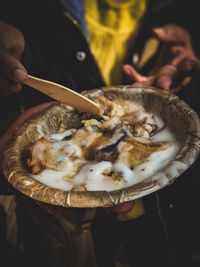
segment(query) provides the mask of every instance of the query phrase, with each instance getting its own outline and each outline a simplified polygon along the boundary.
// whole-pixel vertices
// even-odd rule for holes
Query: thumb
[[[10,53],[3,49],[0,49],[0,63],[1,61],[0,68],[0,73],[4,75],[5,77],[9,78],[14,81],[18,83],[21,83],[27,79],[27,72],[23,65],[21,64],[19,60],[10,54]]]
[[[153,29],[152,32],[155,37],[159,40],[163,42],[167,42],[179,44],[186,46],[190,46],[191,42],[189,33],[184,29],[181,27],[177,25],[169,24],[171,25],[166,25],[162,27],[158,27]]]
[[[158,39],[161,41],[167,42],[167,40],[168,42],[170,38],[169,37],[166,33],[164,29],[162,28],[154,28],[152,31],[153,35]]]
[[[124,65],[123,65],[122,69],[124,74],[129,81],[134,82],[143,82],[147,80],[147,77],[144,76],[138,73],[131,65],[127,64],[126,64]]]

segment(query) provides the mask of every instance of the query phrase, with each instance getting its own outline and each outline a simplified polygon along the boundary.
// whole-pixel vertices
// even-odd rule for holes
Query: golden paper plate
[[[72,108],[63,104],[57,103],[54,104],[43,111],[27,120],[17,131],[4,154],[4,160],[3,171],[10,184],[18,190],[33,199],[55,205],[66,207],[76,207],[80,208],[97,207],[106,207],[111,206],[142,197],[169,185],[177,179],[185,170],[189,168],[198,156],[200,149],[200,121],[198,116],[186,103],[182,101],[176,96],[168,92],[154,88],[141,88],[129,86],[120,86],[116,87],[106,87],[89,91],[85,91],[83,94],[93,100],[100,95],[108,97],[122,97],[125,99],[134,100],[140,104],[148,111],[158,115],[163,119],[166,124],[170,128],[181,143],[181,147],[176,156],[166,167],[151,177],[137,184],[119,190],[111,191],[88,191],[84,192],[70,191],[69,192],[49,187],[33,179],[26,170],[23,163],[23,154],[24,148],[38,140],[42,135],[55,133],[58,129],[61,122],[67,123],[70,128],[70,122],[72,118]]]

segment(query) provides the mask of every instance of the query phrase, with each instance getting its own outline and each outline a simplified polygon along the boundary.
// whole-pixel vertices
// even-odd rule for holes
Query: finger
[[[140,87],[149,86],[154,86],[155,82],[155,77],[151,76],[149,77],[148,78],[148,79],[142,82],[135,82],[131,85],[134,86]]]
[[[188,50],[182,50],[184,51],[179,53],[181,54],[179,54],[172,59],[171,64],[173,65],[177,65],[181,63],[184,59],[188,59],[188,62],[191,58],[191,60],[195,60],[195,57],[193,53],[192,53]]]
[[[169,90],[172,84],[178,73],[177,68],[175,66],[171,65],[166,65],[162,68],[161,68],[157,76],[156,86],[157,86],[162,89]]]
[[[9,95],[13,93],[19,93],[17,92],[21,91],[22,85],[20,83],[16,83],[0,74],[0,94],[1,96],[5,96]]]
[[[168,76],[164,75],[166,76],[162,76],[158,78],[156,83],[157,87],[161,88],[162,89],[169,90],[172,83],[172,78]]]
[[[171,47],[171,51],[173,55],[177,55],[177,56],[182,53],[184,52],[185,48],[182,46],[178,45],[174,45],[172,46]]]
[[[18,83],[21,83],[27,79],[27,72],[26,70],[20,62],[20,61],[15,58],[14,56],[10,55],[7,51],[2,48],[0,50],[0,63],[1,61],[0,68],[0,73],[1,73],[5,76]]]
[[[187,42],[183,38],[173,33],[173,31],[168,30],[168,31],[163,28],[154,28],[152,31],[154,36],[159,40],[165,43],[170,43],[181,44],[183,47],[183,43],[185,45]]]
[[[164,29],[162,28],[154,28],[152,31],[153,35],[158,39],[161,41],[165,41],[165,42],[169,40],[168,36],[166,34]]]
[[[189,76],[200,71],[200,61],[197,59],[193,57],[185,57],[185,58],[181,60],[177,66],[178,71],[181,72],[185,73],[185,75]]]
[[[187,46],[191,46],[190,36],[188,32],[179,26],[177,25],[170,24],[162,27],[154,28],[152,31],[153,35],[158,39],[163,42],[168,42],[180,44]]]
[[[138,73],[131,65],[127,64],[125,64],[122,68],[123,72],[128,80],[132,82],[142,82],[147,80],[147,77],[144,76]]]
[[[175,66],[177,66],[185,57],[185,53],[182,54],[181,52],[181,54],[173,58],[170,63]]]
[[[179,83],[180,84],[176,87],[173,87],[170,91],[174,93],[175,95],[177,93],[187,85],[191,80],[191,78],[189,77],[185,77],[187,78],[183,79],[183,81]]]
[[[189,49],[179,45],[175,45],[171,46],[171,52],[174,56],[172,62],[171,60],[171,64],[177,65],[182,59],[187,57],[189,57],[187,58],[192,57],[190,58],[195,57],[193,51],[194,50]]]
[[[18,93],[21,91],[22,87],[22,85],[20,83],[16,84],[18,83],[15,84],[11,86],[5,91],[4,90],[1,94],[1,96],[7,96],[11,94]]]

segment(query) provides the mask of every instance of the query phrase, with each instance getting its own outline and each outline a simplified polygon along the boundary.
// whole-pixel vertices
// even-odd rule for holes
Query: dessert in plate
[[[183,172],[191,166],[198,156],[200,148],[200,124],[198,115],[184,102],[169,92],[153,88],[141,88],[130,86],[118,86],[101,88],[83,92],[85,96],[96,102],[101,108],[103,114],[99,115],[79,112],[66,104],[55,103],[30,118],[17,130],[4,154],[4,163],[3,168],[5,176],[11,185],[21,192],[33,199],[55,205],[84,208],[91,207],[108,207],[139,198],[161,189],[175,181]]]
[[[92,114],[74,112],[73,117],[74,122],[71,122],[71,128],[66,127],[65,124],[61,124],[57,132],[52,134],[43,136],[35,143],[29,147],[28,152],[27,165],[33,178],[40,182],[52,187],[63,190],[95,191],[102,190],[110,191],[127,187],[140,182],[154,174],[167,165],[176,154],[180,146],[173,133],[162,120],[162,119],[152,113],[146,112],[142,106],[133,101],[121,98],[117,98],[110,100],[101,95],[95,100],[102,109],[102,116],[96,116]]]

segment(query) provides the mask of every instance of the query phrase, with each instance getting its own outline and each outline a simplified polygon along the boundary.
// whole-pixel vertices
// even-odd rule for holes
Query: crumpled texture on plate
[[[100,95],[111,98],[121,97],[127,99],[135,101],[143,106],[147,111],[158,114],[171,129],[174,133],[181,143],[181,147],[175,158],[163,169],[147,179],[137,184],[119,190],[111,191],[88,191],[84,192],[74,191],[64,191],[49,187],[33,179],[26,169],[24,162],[24,149],[38,140],[42,135],[54,133],[59,129],[60,123],[65,123],[69,127],[76,122],[76,116],[72,107],[59,103],[56,103],[28,119],[17,131],[10,142],[8,149],[4,152],[4,162],[3,167],[4,175],[12,186],[24,194],[36,200],[55,205],[66,207],[88,208],[92,207],[108,207],[145,196],[162,188],[169,185],[182,174],[185,170],[189,168],[196,159],[200,150],[200,121],[198,115],[184,102],[178,97],[168,92],[151,87],[141,88],[130,86],[118,86],[114,87],[106,87],[83,92],[83,94],[93,100]]]

